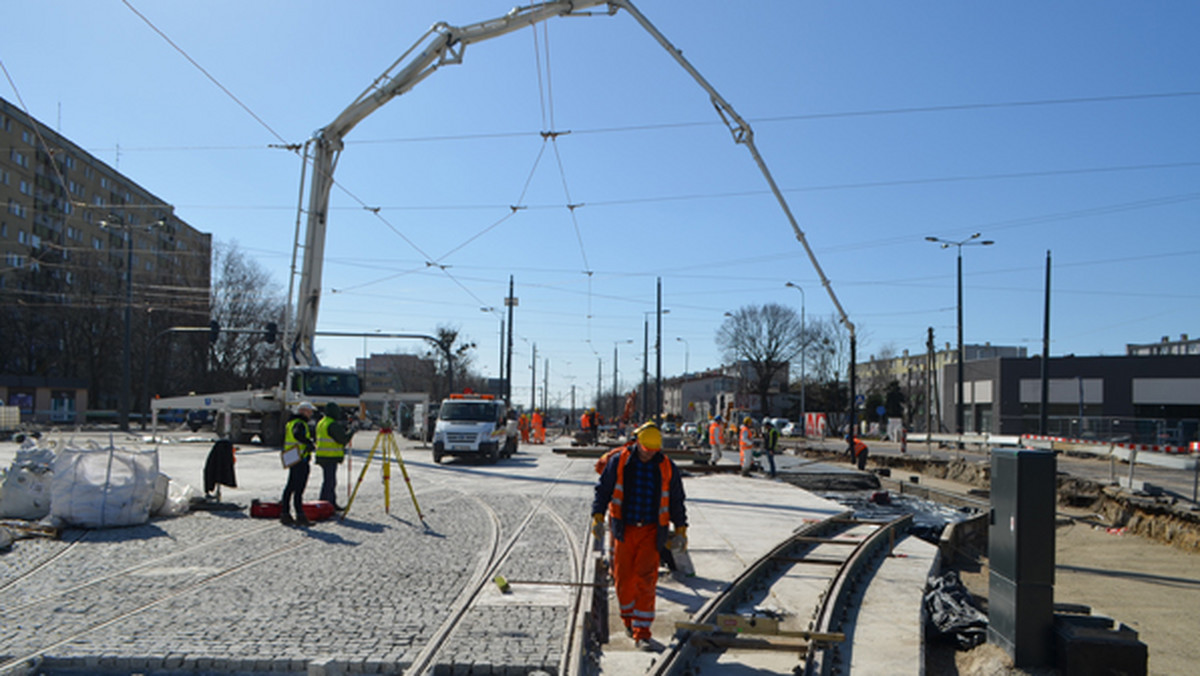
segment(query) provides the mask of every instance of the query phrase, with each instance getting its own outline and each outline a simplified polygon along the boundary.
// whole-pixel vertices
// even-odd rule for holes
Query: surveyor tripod
[[[385,512],[390,513],[390,493],[391,461],[393,457],[399,466],[411,497],[418,516],[422,523],[426,525],[397,443],[392,428],[384,427],[377,435],[341,517],[343,521],[349,512],[363,480],[377,451],[381,451],[382,473],[382,478],[384,486]]]

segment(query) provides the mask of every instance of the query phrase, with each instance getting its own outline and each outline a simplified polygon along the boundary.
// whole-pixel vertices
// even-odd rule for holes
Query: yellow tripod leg
[[[386,435],[380,435],[383,437],[382,470],[382,479],[384,487],[385,507],[385,513],[390,514],[390,486],[391,466],[389,446],[395,446],[390,433]]]
[[[425,524],[424,518],[419,506],[413,487],[397,445],[393,437],[389,442],[395,450],[395,455],[405,482],[411,497],[418,516],[422,523]]]
[[[370,451],[348,500],[346,507],[341,516],[341,520],[345,520],[355,499],[355,498],[376,451],[380,443],[380,435],[377,435],[376,439]]]

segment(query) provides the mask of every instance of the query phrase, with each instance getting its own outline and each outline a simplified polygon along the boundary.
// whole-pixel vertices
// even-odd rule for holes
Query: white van
[[[441,403],[433,434],[433,461],[439,464],[446,455],[483,458],[495,463],[502,457],[510,456],[517,451],[517,422],[507,420],[507,409],[505,404],[491,395],[465,393],[451,395]]]

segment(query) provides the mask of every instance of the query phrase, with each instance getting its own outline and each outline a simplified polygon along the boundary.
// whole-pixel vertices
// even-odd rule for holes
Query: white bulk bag
[[[110,448],[96,450],[68,449],[61,451],[55,460],[52,484],[51,515],[75,526],[99,528],[141,524],[148,521],[151,503],[154,496],[159,463],[157,450],[137,451]]]

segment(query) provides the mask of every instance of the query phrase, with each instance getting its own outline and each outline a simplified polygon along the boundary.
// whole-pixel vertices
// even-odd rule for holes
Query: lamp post
[[[626,339],[614,341],[613,380],[613,402],[611,410],[611,417],[615,420],[617,416],[618,400],[618,345],[623,344],[632,344],[634,339]]]
[[[801,399],[800,414],[800,424],[805,436],[807,435],[805,384],[806,348],[808,340],[805,329],[805,293],[801,286],[789,281],[784,286],[797,289],[800,293],[802,298],[801,313],[801,336],[802,340],[801,351],[801,390],[800,395]]]
[[[963,327],[963,296],[962,273],[962,247],[966,245],[974,245],[987,246],[994,244],[992,240],[978,240],[982,233],[976,233],[965,239],[958,241],[945,240],[932,236],[926,236],[926,241],[937,243],[944,249],[953,246],[957,248],[957,384],[956,411],[956,426],[959,437],[958,448],[962,447],[961,436],[964,432],[964,358]]]
[[[677,342],[683,342],[685,345],[685,368],[684,375],[686,376],[690,371],[689,367],[690,349],[690,345],[687,340],[681,337],[677,337]]]
[[[101,227],[107,229],[121,229],[124,234],[126,247],[125,284],[124,333],[122,359],[122,385],[120,394],[118,420],[121,431],[129,431],[129,419],[132,383],[131,350],[132,300],[132,280],[133,224],[126,224],[118,214],[109,214],[107,218],[98,222]],[[144,226],[146,230],[165,224],[165,218]]]

